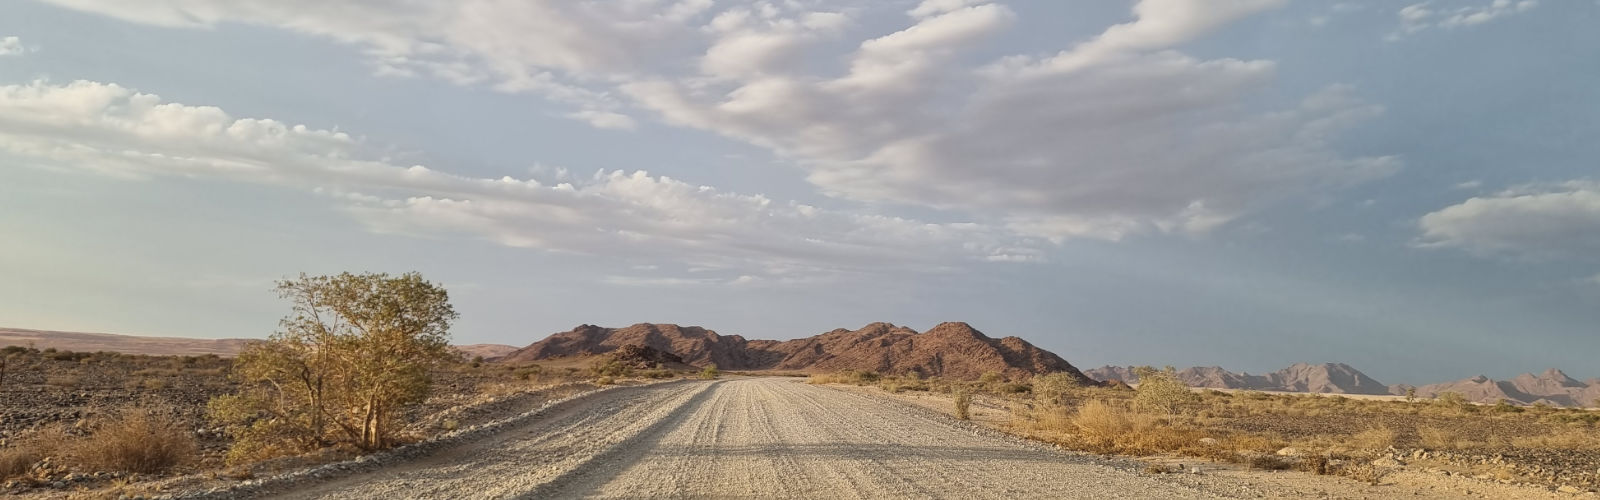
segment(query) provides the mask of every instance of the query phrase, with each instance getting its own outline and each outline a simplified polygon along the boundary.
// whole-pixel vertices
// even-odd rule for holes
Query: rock
[[[1569,485],[1561,485],[1555,490],[1563,493],[1576,494],[1582,493],[1585,491],[1579,488]]]
[[[1201,474],[1201,471],[1199,467],[1194,467],[1189,469],[1189,473],[1192,474],[1197,474],[1195,475]]]
[[[1395,468],[1402,467],[1404,464],[1398,460],[1390,457],[1382,457],[1372,462],[1371,464],[1376,467],[1391,468]]]

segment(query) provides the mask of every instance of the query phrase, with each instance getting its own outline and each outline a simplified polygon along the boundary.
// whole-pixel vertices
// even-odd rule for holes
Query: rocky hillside
[[[1430,398],[1446,392],[1454,392],[1460,394],[1470,401],[1491,404],[1504,400],[1514,404],[1528,405],[1542,403],[1557,406],[1600,406],[1600,379],[1581,381],[1574,379],[1557,369],[1552,368],[1538,375],[1525,373],[1510,380],[1494,380],[1482,375],[1462,380],[1416,387],[1415,394],[1419,397]],[[1401,385],[1392,389],[1394,394],[1404,394],[1409,387]]]
[[[1064,372],[1088,381],[1086,377],[1064,359],[1016,337],[992,339],[964,322],[943,323],[923,333],[887,323],[874,323],[857,330],[838,329],[812,337],[785,341],[749,340],[737,335],[724,336],[703,328],[663,324],[639,324],[623,328],[605,328],[586,324],[567,332],[558,333],[500,358],[507,361],[537,361],[564,357],[605,354],[628,345],[646,346],[681,357],[687,363],[700,366],[713,363],[725,370],[769,370],[823,372],[849,369],[898,374],[915,371],[924,375],[969,379],[993,371],[1014,379],[1042,373]]]
[[[1219,367],[1191,367],[1178,372],[1179,379],[1192,387],[1342,394],[1369,394],[1376,395],[1389,394],[1389,387],[1348,365],[1340,363],[1308,364],[1298,363],[1267,375],[1252,375],[1248,373],[1235,373]],[[1137,383],[1137,377],[1132,367],[1105,366],[1085,372],[1090,377],[1100,381],[1118,380],[1128,383]]]

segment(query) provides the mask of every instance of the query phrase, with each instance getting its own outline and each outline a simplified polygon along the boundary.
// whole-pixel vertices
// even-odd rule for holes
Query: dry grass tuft
[[[1386,426],[1378,426],[1352,435],[1348,442],[1354,448],[1366,450],[1383,450],[1395,445],[1398,435],[1394,430]]]
[[[64,426],[54,425],[13,441],[11,446],[0,450],[0,480],[26,475],[34,465],[46,458],[56,454],[60,447],[71,438]]]
[[[68,453],[74,461],[89,470],[140,473],[159,473],[190,462],[196,458],[197,447],[194,437],[181,423],[167,416],[134,409],[130,409],[99,425],[90,437],[74,441]]]

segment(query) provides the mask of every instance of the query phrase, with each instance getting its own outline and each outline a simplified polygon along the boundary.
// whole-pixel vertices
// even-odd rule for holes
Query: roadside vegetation
[[[547,402],[608,384],[695,376],[701,372],[621,362],[610,356],[580,362],[516,363],[467,358],[449,348],[449,325],[456,317],[444,289],[415,275],[346,274],[336,276],[302,277],[280,283],[279,291],[291,304],[291,312],[271,339],[251,346],[238,357],[129,355],[111,352],[78,352],[17,346],[0,347],[0,494],[48,491],[89,497],[150,494],[168,489],[261,477],[313,464],[341,460],[516,415]]]
[[[928,403],[929,408],[952,409],[955,417],[980,421],[1015,434],[1087,452],[1139,456],[1189,457],[1210,461],[1238,463],[1252,468],[1340,475],[1371,482],[1381,481],[1386,473],[1408,464],[1430,471],[1464,475],[1490,481],[1524,482],[1582,490],[1600,488],[1600,411],[1536,406],[1476,405],[1448,394],[1436,399],[1369,400],[1333,395],[1298,395],[1189,389],[1176,379],[1171,370],[1143,368],[1138,388],[1090,385],[1065,374],[1049,374],[1018,381],[986,376],[974,381],[949,380],[912,374],[889,376],[862,370],[813,375],[810,383],[868,386],[903,395],[920,392],[949,398],[945,404]],[[980,417],[973,409],[980,406],[998,409]]]

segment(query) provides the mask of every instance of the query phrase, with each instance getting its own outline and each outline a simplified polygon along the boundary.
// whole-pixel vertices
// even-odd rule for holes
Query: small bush
[[[699,376],[701,379],[710,380],[718,378],[720,374],[718,367],[714,364],[709,364],[700,372]]]
[[[1031,391],[1036,399],[1053,403],[1060,403],[1080,386],[1079,381],[1067,373],[1059,372],[1033,377]]]
[[[1370,450],[1382,450],[1395,445],[1397,434],[1393,429],[1386,427],[1375,427],[1352,435],[1349,441],[1351,445],[1356,448]]]
[[[1422,447],[1434,450],[1445,450],[1460,448],[1460,437],[1453,431],[1445,428],[1426,426],[1419,426],[1417,430]]]
[[[992,371],[988,371],[980,375],[979,382],[989,385],[997,384],[1003,380],[1003,376],[998,372]]]
[[[1139,407],[1176,415],[1185,404],[1198,401],[1199,397],[1190,390],[1188,386],[1179,380],[1174,369],[1170,367],[1164,370],[1157,370],[1147,367],[1138,369],[1140,382],[1134,400]]]
[[[1091,400],[1079,408],[1077,414],[1072,419],[1072,424],[1077,428],[1079,437],[1084,443],[1097,450],[1111,450],[1115,447],[1120,438],[1133,430],[1134,423],[1130,415],[1124,410],[1098,400]]]
[[[48,456],[54,455],[61,445],[71,438],[60,425],[45,428],[31,435],[13,440],[10,447],[0,450],[0,480],[22,476],[28,473],[33,466]]]
[[[611,376],[601,376],[596,379],[595,382],[598,385],[611,385],[615,384],[615,379]]]
[[[972,400],[971,394],[964,390],[959,390],[954,393],[953,400],[955,408],[955,417],[961,420],[970,420],[970,407]]]
[[[136,473],[160,473],[195,459],[197,447],[193,435],[177,420],[145,411],[127,410],[100,424],[89,438],[76,441],[68,453],[74,461],[91,470]]]

